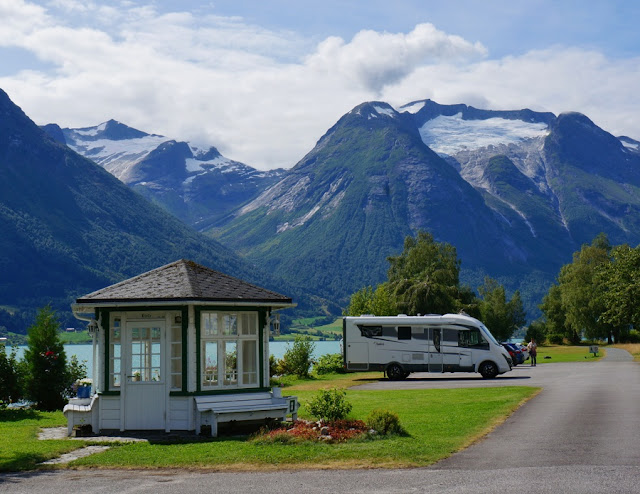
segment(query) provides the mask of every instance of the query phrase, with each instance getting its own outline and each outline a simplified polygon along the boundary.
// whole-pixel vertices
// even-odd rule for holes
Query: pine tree
[[[37,409],[50,411],[61,409],[65,403],[64,393],[68,383],[66,364],[66,357],[63,345],[59,338],[59,324],[55,315],[50,306],[46,306],[38,311],[35,323],[28,329],[27,348],[24,355],[27,370],[26,381],[26,392],[27,398],[36,403]]]

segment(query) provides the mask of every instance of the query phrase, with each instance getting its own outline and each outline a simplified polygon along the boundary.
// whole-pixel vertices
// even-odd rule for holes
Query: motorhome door
[[[441,341],[442,343],[442,332],[441,328],[428,328],[428,351],[429,355],[428,372],[443,372],[443,359]]]

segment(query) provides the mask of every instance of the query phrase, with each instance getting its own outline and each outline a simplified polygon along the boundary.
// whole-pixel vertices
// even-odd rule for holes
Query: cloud
[[[408,34],[401,33],[395,34],[377,32],[369,30],[360,31],[349,44],[338,37],[331,37],[320,43],[316,52],[308,58],[307,63],[313,69],[339,73],[346,76],[370,90],[378,92],[386,86],[391,85],[400,81],[418,67],[430,62],[442,62],[465,61],[484,57],[488,51],[479,43],[473,44],[458,36],[450,35],[436,29],[432,24],[419,24]]]
[[[381,99],[397,105],[429,97],[441,103],[464,103],[496,109],[529,108],[555,111],[575,110],[583,112],[607,130],[640,139],[640,103],[633,96],[640,82],[639,59],[610,60],[598,52],[559,47],[491,60],[481,44],[442,32],[429,24],[418,24],[411,32],[393,34],[368,30],[357,33],[350,42],[333,36],[319,42],[291,32],[269,30],[237,18],[187,12],[158,13],[153,7],[133,2],[125,9],[84,1],[84,11],[73,10],[72,0],[56,0],[58,7],[46,9],[18,0],[0,0],[0,18],[12,20],[0,24],[0,45],[27,49],[46,64],[39,70],[24,70],[0,77],[0,86],[38,124],[55,122],[65,127],[92,126],[112,118],[142,130],[192,142],[200,146],[215,145],[225,156],[262,169],[293,166],[342,115],[366,100]]]
[[[25,3],[21,1],[9,0],[0,0],[0,19],[2,19],[0,30],[0,46],[12,46],[19,45],[23,39],[25,35],[47,25],[49,21],[44,8],[34,5]]]

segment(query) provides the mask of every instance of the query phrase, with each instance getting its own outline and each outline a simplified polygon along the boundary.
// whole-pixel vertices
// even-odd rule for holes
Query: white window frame
[[[199,379],[201,391],[243,388],[259,387],[259,362],[260,362],[259,320],[257,311],[228,311],[202,310],[200,314],[200,358],[201,362]],[[205,380],[206,368],[206,349],[207,343],[216,343],[216,375],[217,379],[215,384],[207,384]],[[225,343],[234,343],[236,347],[236,364],[234,376],[231,380],[236,382],[225,384],[227,371],[225,364]],[[255,359],[252,371],[246,372],[243,368],[244,347],[243,342],[255,341]],[[229,331],[229,322],[235,317],[235,333]],[[249,373],[251,378],[246,382]]]

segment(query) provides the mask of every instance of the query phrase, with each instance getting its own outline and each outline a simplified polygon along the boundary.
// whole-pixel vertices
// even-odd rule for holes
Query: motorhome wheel
[[[387,375],[388,379],[393,380],[400,380],[406,378],[408,374],[405,372],[399,364],[394,363],[389,365],[386,370]]]
[[[491,379],[496,377],[498,373],[498,369],[496,365],[492,362],[488,361],[489,362],[483,362],[480,367],[479,371],[483,378],[487,379]]]

